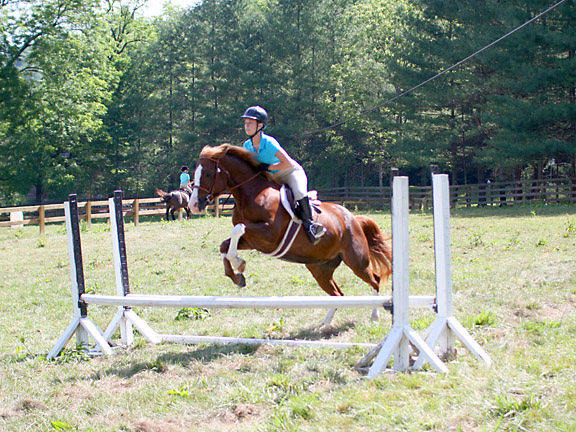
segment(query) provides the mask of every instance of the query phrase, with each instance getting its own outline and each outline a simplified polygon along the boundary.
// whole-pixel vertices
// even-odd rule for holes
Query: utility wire
[[[560,0],[559,2],[504,35],[453,65],[445,69],[415,86],[402,92],[378,105],[375,106],[352,117],[326,127],[302,134],[301,136],[305,136],[314,134],[328,130],[342,125],[348,122],[358,118],[366,114],[374,111],[421,87],[444,74],[454,69],[477,55],[493,46],[509,36],[543,16],[562,4],[568,0]]]

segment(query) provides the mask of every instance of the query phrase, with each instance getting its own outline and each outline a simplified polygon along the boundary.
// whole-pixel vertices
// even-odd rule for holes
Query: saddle
[[[290,249],[296,237],[302,223],[301,219],[296,214],[294,194],[288,185],[285,184],[281,186],[280,195],[282,205],[290,215],[291,219],[285,232],[283,237],[278,246],[273,252],[264,255],[276,258],[282,258]],[[321,210],[316,206],[320,204],[320,202],[317,198],[317,191],[310,191],[308,194],[311,206],[315,211],[315,213],[321,213]]]
[[[299,217],[295,214],[297,213],[296,207],[296,203],[293,192],[287,184],[282,184],[280,191],[281,202],[283,206],[289,214],[291,218],[301,224]],[[311,206],[315,213],[321,214],[322,212],[318,205],[322,203],[317,197],[317,191],[313,190],[308,192],[309,201]]]

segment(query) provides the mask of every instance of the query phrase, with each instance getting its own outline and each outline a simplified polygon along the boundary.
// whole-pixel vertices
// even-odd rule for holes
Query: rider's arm
[[[292,168],[293,166],[292,160],[285,150],[281,148],[276,152],[275,156],[279,159],[279,163],[273,164],[269,166],[269,170],[280,170]]]

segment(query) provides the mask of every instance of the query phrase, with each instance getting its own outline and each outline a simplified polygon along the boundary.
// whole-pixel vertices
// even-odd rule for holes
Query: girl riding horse
[[[366,216],[354,215],[344,207],[333,203],[321,203],[318,217],[326,232],[320,243],[311,246],[309,239],[295,222],[290,212],[282,203],[282,188],[268,172],[262,172],[259,162],[249,150],[228,144],[215,147],[205,147],[200,154],[199,161],[194,173],[194,189],[188,206],[194,215],[203,213],[207,205],[215,200],[222,192],[228,191],[234,196],[235,204],[232,220],[234,227],[229,238],[220,245],[226,275],[242,288],[247,283],[243,274],[246,264],[238,255],[238,250],[256,249],[264,254],[290,262],[304,264],[322,289],[330,295],[340,296],[344,293],[332,278],[336,269],[343,261],[360,278],[372,287],[374,294],[378,294],[381,283],[387,280],[392,270],[391,262],[392,254],[390,238],[382,233],[377,224]],[[330,312],[323,323],[328,324],[332,318]],[[377,318],[377,310],[373,310],[373,318]]]
[[[250,138],[244,142],[243,147],[254,153],[255,157],[261,164],[263,171],[269,171],[278,183],[290,186],[297,204],[296,209],[307,234],[313,245],[317,244],[327,230],[320,224],[314,221],[312,210],[309,200],[307,185],[308,181],[305,172],[301,166],[289,156],[274,137],[263,133],[267,123],[268,115],[265,109],[259,106],[253,106],[248,108],[242,116],[244,120],[244,130]]]

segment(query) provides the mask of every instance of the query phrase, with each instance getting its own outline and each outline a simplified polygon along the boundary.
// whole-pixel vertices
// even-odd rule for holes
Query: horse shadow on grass
[[[108,370],[107,374],[117,375],[122,378],[129,378],[142,372],[147,371],[162,373],[167,370],[168,365],[177,365],[182,367],[186,367],[192,364],[200,363],[206,365],[228,356],[238,354],[249,356],[255,355],[261,345],[255,345],[243,343],[234,343],[225,345],[208,343],[191,346],[188,350],[183,350],[179,352],[162,353],[155,359],[149,361],[132,364],[128,367]],[[320,330],[316,327],[311,326],[285,336],[283,339],[312,341],[329,340],[346,332],[356,325],[350,321],[342,323],[337,326],[330,326]],[[269,338],[273,340],[277,338]]]

